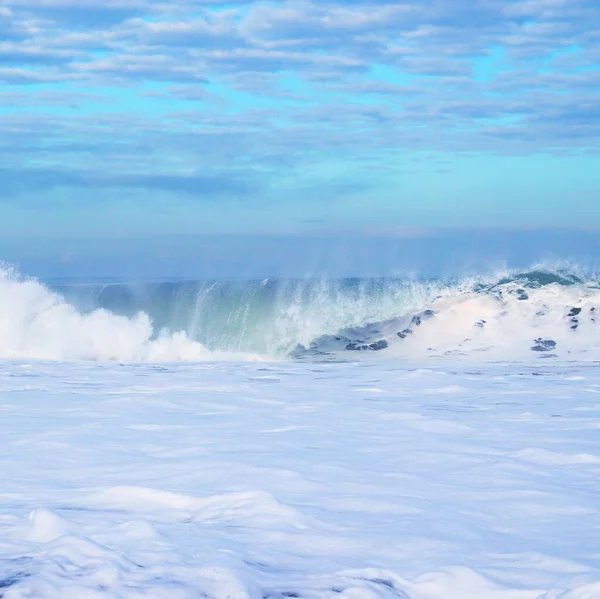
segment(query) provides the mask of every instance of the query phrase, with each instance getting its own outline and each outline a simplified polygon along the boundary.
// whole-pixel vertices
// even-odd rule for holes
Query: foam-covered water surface
[[[135,364],[1,361],[0,368],[0,595],[5,599],[45,598],[229,598],[588,599],[600,598],[600,525],[598,483],[600,472],[600,371],[596,363],[539,360],[533,351],[529,363],[490,363],[478,366],[435,360],[414,368],[380,352],[354,352],[362,361],[333,363],[305,361]]]

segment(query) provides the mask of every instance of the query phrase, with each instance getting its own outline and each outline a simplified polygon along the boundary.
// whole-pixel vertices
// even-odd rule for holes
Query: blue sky
[[[491,228],[510,231],[600,228],[600,30],[600,3],[596,0],[448,0],[282,2],[198,0],[4,0],[0,13],[0,252],[17,262],[25,246],[53,252],[67,265],[89,239],[114,240],[215,236],[351,236],[401,239],[445,235],[450,230],[477,233]]]

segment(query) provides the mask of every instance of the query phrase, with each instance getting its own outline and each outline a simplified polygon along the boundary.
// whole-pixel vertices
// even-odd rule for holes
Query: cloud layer
[[[138,189],[185,198],[278,197],[318,185],[334,194],[363,192],[386,178],[417,167],[428,156],[430,173],[443,170],[444,156],[468,155],[509,156],[594,154],[600,146],[600,38],[600,4],[595,0],[391,0],[261,1],[177,0],[6,0],[0,10],[0,201],[36,193],[44,189]],[[321,219],[303,215],[305,221]]]

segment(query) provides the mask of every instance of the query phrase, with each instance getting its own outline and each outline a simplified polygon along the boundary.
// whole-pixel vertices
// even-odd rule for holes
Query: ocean
[[[6,268],[0,271],[0,595],[5,599],[45,598],[268,599],[594,599],[600,597],[600,444],[600,277],[577,268],[540,265],[528,269],[441,279],[399,278],[128,281],[120,280],[37,281]]]

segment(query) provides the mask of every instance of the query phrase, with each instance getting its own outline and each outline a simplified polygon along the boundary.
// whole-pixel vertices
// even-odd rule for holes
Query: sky
[[[239,250],[228,266],[257,250],[266,266],[273,254],[301,252],[297,240],[320,245],[329,256],[338,238],[351,250],[353,238],[370,248],[361,260],[376,259],[382,239],[388,241],[389,272],[401,249],[432,238],[455,247],[468,237],[464,250],[486,230],[510,239],[529,231],[531,249],[545,239],[544,252],[557,248],[547,232],[572,233],[565,248],[586,239],[596,248],[594,232],[600,229],[600,3],[596,0],[327,0],[323,1],[115,0],[1,0],[0,17],[0,257],[36,270],[69,271],[80,261],[116,255],[103,266],[108,272],[134,255],[180,265],[184,255],[193,271],[192,253],[209,246],[216,262],[235,246]]]

